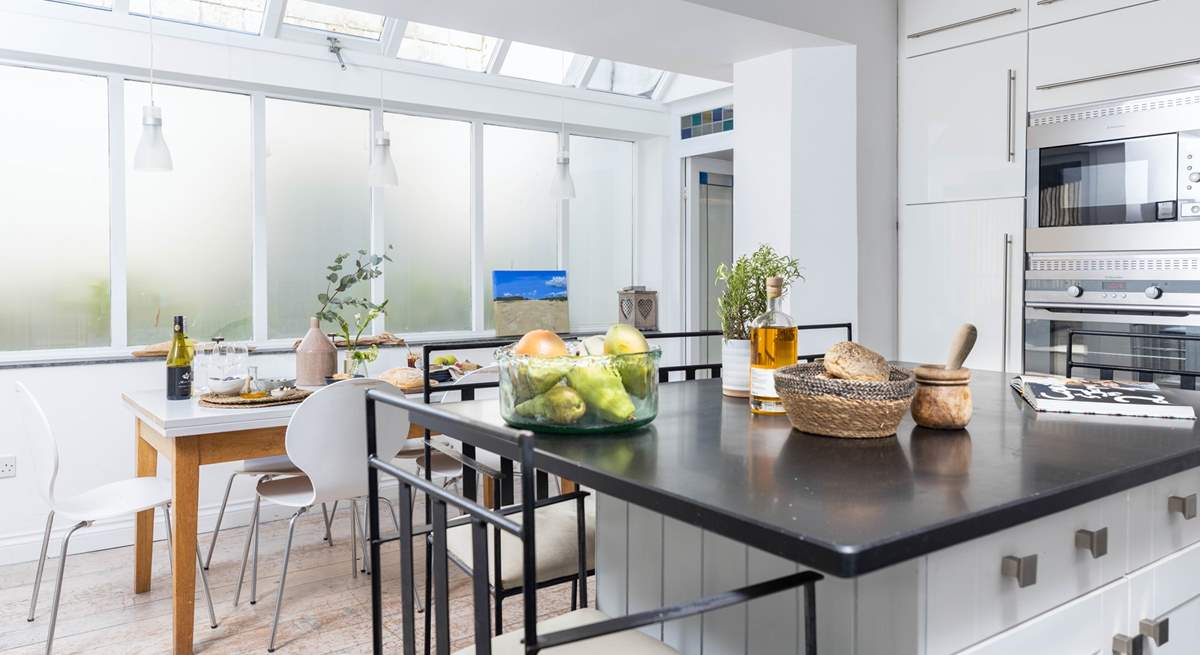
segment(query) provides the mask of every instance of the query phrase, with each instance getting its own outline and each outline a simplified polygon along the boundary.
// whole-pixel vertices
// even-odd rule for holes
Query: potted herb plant
[[[751,254],[739,256],[732,266],[718,265],[715,284],[721,289],[718,304],[723,336],[722,349],[722,390],[726,396],[747,397],[749,393],[750,345],[749,324],[767,309],[766,284],[767,277],[782,277],[784,282],[784,293],[795,280],[804,280],[798,260],[779,254],[770,245],[764,244]]]
[[[321,331],[321,322],[339,325],[350,349],[354,352],[358,339],[349,339],[350,328],[339,313],[349,307],[356,307],[366,310],[369,320],[361,321],[356,314],[356,326],[358,337],[369,326],[370,320],[382,313],[384,304],[378,306],[366,298],[357,298],[349,295],[350,290],[359,282],[372,280],[383,274],[381,266],[384,261],[392,261],[388,255],[369,254],[366,250],[359,250],[353,262],[353,269],[348,270],[351,253],[342,253],[336,256],[332,264],[326,267],[326,289],[316,297],[320,307],[310,320],[310,328],[296,348],[297,358],[297,385],[316,386],[325,384],[326,378],[334,375],[337,371],[336,345]]]

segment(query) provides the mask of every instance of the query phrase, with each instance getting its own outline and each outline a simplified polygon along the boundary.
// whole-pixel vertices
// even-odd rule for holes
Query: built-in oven
[[[1200,251],[1133,252],[1029,253],[1025,278],[1024,344],[1024,370],[1065,376],[1069,349],[1078,375],[1096,375],[1087,366],[1088,362],[1117,368],[1116,379],[1138,379],[1141,375],[1118,371],[1123,368],[1147,371],[1200,372],[1200,341],[1178,337],[1200,337]],[[1159,384],[1179,384],[1179,376],[1170,374],[1154,376]]]
[[[1029,120],[1027,162],[1027,251],[1034,252],[1200,248],[1200,89],[1165,95],[1031,114]]]

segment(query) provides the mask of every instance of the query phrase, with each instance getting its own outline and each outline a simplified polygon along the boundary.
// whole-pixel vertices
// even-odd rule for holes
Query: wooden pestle
[[[977,338],[977,329],[973,324],[965,323],[958,328],[951,341],[949,353],[945,367],[946,370],[955,370],[959,369],[975,345]]]

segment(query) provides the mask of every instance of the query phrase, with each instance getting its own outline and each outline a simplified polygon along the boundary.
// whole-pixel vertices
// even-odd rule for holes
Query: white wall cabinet
[[[1029,110],[1034,111],[1097,102],[1200,85],[1200,39],[1196,39],[1195,28],[1200,22],[1200,3],[1195,0],[1158,0],[1152,2],[1032,30],[1029,34]]]
[[[1001,35],[1023,31],[1028,28],[1028,14],[1026,0],[904,0],[900,3],[901,47],[902,54],[909,57],[986,39]]]
[[[900,118],[901,202],[911,204],[1023,196],[1025,192],[1025,92],[1027,35],[1022,33],[901,61]]]
[[[1028,0],[1029,6],[1029,25],[1031,29],[1069,20],[1071,20],[1156,0]]]
[[[900,214],[900,299],[900,360],[918,362],[943,362],[952,334],[959,325],[967,321],[978,327],[978,341],[966,363],[967,367],[1001,371],[1006,353],[1009,371],[1020,368],[1021,322],[1021,286],[1023,247],[1024,199],[1005,199],[902,207]]]

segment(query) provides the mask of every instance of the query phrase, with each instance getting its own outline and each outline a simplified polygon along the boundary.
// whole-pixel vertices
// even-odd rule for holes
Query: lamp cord
[[[150,104],[154,107],[154,29],[153,0],[148,0],[149,41],[150,41],[149,55],[150,73]]]

